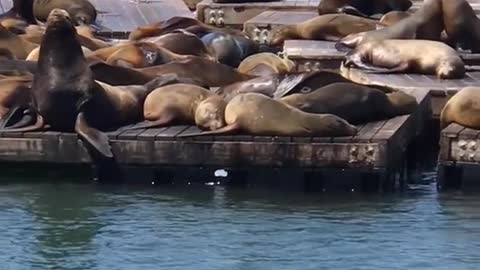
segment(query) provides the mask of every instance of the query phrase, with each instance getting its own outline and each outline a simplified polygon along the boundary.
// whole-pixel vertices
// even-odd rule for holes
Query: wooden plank
[[[464,127],[455,123],[451,124],[442,131],[443,134],[446,134],[444,135],[451,138],[455,138],[459,136],[460,132],[464,129],[465,129]]]
[[[142,133],[138,134],[137,139],[141,140],[154,141],[157,135],[165,131],[168,127],[163,127],[165,128],[150,128],[143,131]]]
[[[175,140],[175,137],[182,132],[190,127],[191,126],[185,125],[179,125],[177,126],[171,126],[162,132],[156,135],[155,140]]]

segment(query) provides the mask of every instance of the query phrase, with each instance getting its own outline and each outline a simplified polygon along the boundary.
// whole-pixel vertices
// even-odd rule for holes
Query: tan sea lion
[[[440,121],[441,129],[446,127],[452,123],[456,123],[462,126],[473,129],[480,129],[480,87],[465,87],[455,94],[446,104],[442,110],[440,116]]]
[[[319,114],[328,113],[336,115],[353,124],[357,124],[386,119],[401,115],[412,113],[418,105],[415,97],[411,96],[400,91],[395,91],[391,93],[386,93],[378,89],[351,83],[334,83],[316,90],[307,94],[294,94],[283,97],[280,101],[306,112]]]
[[[11,109],[17,106],[27,105],[29,100],[30,94],[30,90],[32,86],[33,76],[11,76],[11,77],[0,78],[0,121],[6,120],[5,118]]]
[[[454,49],[443,43],[435,41],[423,40],[385,40],[381,41],[374,41],[363,43],[346,55],[345,66],[353,66],[379,73],[408,72],[435,75],[441,79],[446,79],[463,78],[465,74],[465,66],[462,60],[458,54]]]
[[[286,74],[291,72],[295,69],[295,64],[291,60],[282,58],[275,54],[271,53],[259,53],[250,56],[244,59],[240,64],[238,68],[238,71],[245,74],[249,74],[258,76],[272,74]]]
[[[328,14],[319,16],[298,24],[282,26],[274,29],[271,34],[270,45],[275,46],[281,46],[286,39],[326,40],[329,41],[338,41],[350,34],[363,32],[377,29],[378,22],[374,20],[369,19],[346,14]]]
[[[26,29],[29,25],[26,21],[22,19],[12,18],[5,18],[7,19],[2,19],[0,22],[1,25],[9,31],[15,34],[24,34],[26,30]]]
[[[171,73],[176,74],[180,77],[190,78],[204,85],[211,87],[219,87],[241,81],[244,81],[252,78],[255,76],[240,73],[235,69],[228,66],[199,57],[191,57],[185,60],[172,62],[162,65],[136,69],[138,71],[150,76],[157,76],[163,74]]]
[[[377,14],[383,14],[387,13],[391,11],[406,11],[412,6],[412,2],[409,0],[372,0],[368,1],[362,0],[321,0],[318,6],[318,11],[319,15],[327,14],[332,13],[346,13],[358,16],[368,17]]]
[[[437,41],[441,39],[441,33],[444,27],[442,17],[442,6],[440,0],[425,0],[423,6],[416,12],[410,16],[390,26],[371,31],[351,34],[342,39],[336,48],[341,50],[341,46],[345,46],[349,48],[354,48],[364,42],[378,40],[376,41],[391,39],[420,39],[435,40]]]
[[[380,23],[385,25],[386,26],[390,26],[402,20],[411,16],[411,13],[404,11],[391,11],[382,16],[381,20],[380,18]]]
[[[7,49],[12,52],[16,59],[25,59],[32,50],[38,47],[38,45],[30,42],[12,33],[2,26],[0,24],[0,48]]]
[[[445,26],[445,30],[450,40],[454,41],[455,45],[459,45],[464,49],[468,49],[475,53],[480,52],[480,20],[476,15],[470,4],[464,0],[457,0],[453,1],[447,0],[442,0],[443,10],[443,22]]]
[[[197,123],[201,128],[208,129],[213,128],[217,129],[224,126],[223,113],[226,104],[224,100],[207,89],[195,85],[185,84],[174,84],[154,89],[147,97],[144,104],[144,119],[147,121],[142,125],[136,125],[133,129],[167,126],[175,124],[193,124]]]
[[[206,58],[216,62],[216,58],[213,56],[213,52],[210,52],[200,38],[190,33],[186,32],[173,32],[158,37],[148,38],[143,41],[145,41],[154,43],[158,46],[166,49],[177,54],[188,55],[192,55]]]
[[[93,24],[95,21],[97,16],[97,12],[94,6],[87,0],[33,0],[33,14],[36,19],[40,21],[46,21],[51,11],[56,8],[66,10],[74,21],[76,25],[85,24]]]
[[[356,128],[344,120],[331,114],[313,114],[307,113],[261,94],[253,93],[246,93],[234,97],[227,105],[225,109],[225,122],[227,126],[213,131],[187,135],[190,136],[207,135],[243,132],[253,135],[276,136],[353,136],[357,132]]]

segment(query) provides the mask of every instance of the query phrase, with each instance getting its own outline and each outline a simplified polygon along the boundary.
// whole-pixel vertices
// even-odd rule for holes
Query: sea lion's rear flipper
[[[334,46],[336,50],[340,52],[344,52],[348,53],[352,51],[354,49],[350,47],[345,44],[346,43],[340,42],[336,42]]]
[[[398,65],[391,68],[381,67],[373,65],[370,63],[364,61],[359,57],[354,56],[352,57],[348,57],[348,55],[344,63],[345,67],[354,67],[362,69],[365,73],[390,73],[403,72],[407,70],[409,66],[408,63],[404,62],[399,63]]]
[[[24,109],[26,108],[19,107],[15,107],[17,108],[12,109],[9,113],[0,127],[1,128],[10,129],[14,129],[23,128],[28,126],[35,125],[35,121],[37,120],[37,113],[35,112],[30,108]]]
[[[0,129],[3,129],[9,126],[13,125],[13,123],[17,123],[21,121],[21,119],[23,116],[23,112],[22,107],[18,106],[11,108],[8,112],[0,121]]]
[[[360,11],[356,8],[352,6],[348,5],[346,5],[338,9],[339,14],[340,13],[343,13],[351,15],[358,16],[366,18],[368,18],[368,16]]]
[[[228,125],[222,128],[216,130],[210,131],[201,132],[195,133],[186,134],[182,135],[182,134],[176,136],[179,137],[185,137],[204,136],[212,135],[227,134],[232,134],[240,130],[240,125],[237,123],[233,123],[235,124]]]
[[[113,158],[113,154],[110,146],[108,136],[104,133],[94,128],[89,126],[84,114],[82,112],[77,115],[75,126],[75,132],[91,146],[96,150],[103,156],[107,158]]]
[[[141,123],[135,125],[131,127],[126,128],[125,130],[132,130],[145,129],[159,127],[163,127],[172,123],[172,122],[175,118],[177,114],[176,113],[172,111],[168,111],[168,112],[163,113],[160,118],[154,121],[145,121]]]
[[[1,132],[6,133],[12,133],[36,131],[43,130],[45,127],[44,119],[43,118],[40,114],[36,113],[36,118],[35,124],[16,128],[18,127],[16,126],[21,126],[17,123],[11,128],[7,128],[1,129]],[[33,120],[33,118],[27,118],[26,121],[28,121]]]
[[[311,75],[312,74],[306,73],[301,73],[297,74],[291,74],[286,76],[282,79],[277,87],[277,88],[273,94],[273,98],[275,99],[279,99],[287,95],[288,94],[298,85]]]

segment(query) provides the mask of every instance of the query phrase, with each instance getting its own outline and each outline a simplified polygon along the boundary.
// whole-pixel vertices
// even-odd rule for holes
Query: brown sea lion
[[[200,38],[190,33],[186,32],[173,32],[157,37],[149,38],[145,39],[145,41],[154,43],[158,46],[166,49],[177,54],[188,55],[192,55],[206,58],[216,62],[216,58],[213,56],[213,52],[210,52]]]
[[[452,123],[456,123],[462,126],[473,129],[480,129],[480,88],[476,87],[465,87],[455,94],[446,104],[442,110],[440,116],[440,121],[441,129],[446,127]]]
[[[17,106],[25,106],[28,104],[33,80],[33,76],[11,76],[13,77],[0,78],[0,121],[3,122],[10,110]],[[2,123],[2,127],[5,123]]]
[[[33,14],[36,19],[40,21],[46,21],[51,11],[56,8],[66,10],[70,15],[76,25],[87,24],[93,24],[95,21],[97,16],[97,12],[94,6],[87,0],[33,0]]]
[[[13,6],[10,10],[5,13],[0,15],[0,18],[4,19],[9,18],[20,18],[18,17],[25,19],[28,23],[33,24],[37,23],[33,15],[33,1],[35,0],[13,0]]]
[[[470,4],[464,0],[458,0],[452,1],[446,0],[442,0],[443,10],[443,22],[445,26],[445,30],[450,40],[453,40],[454,45],[458,45],[464,49],[468,49],[475,53],[480,52],[480,20],[476,15]]]
[[[273,74],[285,74],[290,73],[295,69],[295,64],[291,60],[282,58],[275,54],[271,53],[259,53],[250,56],[244,59],[240,64],[238,68],[238,71],[245,74],[249,74],[259,76]]]
[[[25,59],[32,50],[38,47],[38,45],[30,42],[12,33],[2,26],[0,24],[0,48],[7,49],[12,52],[16,59]]]
[[[258,53],[259,49],[258,44],[242,35],[233,35],[222,33],[213,33],[209,33],[200,38],[207,48],[218,62],[233,67],[238,67],[241,61],[247,57],[253,54]]]
[[[316,90],[307,94],[294,94],[283,97],[280,101],[297,108],[305,112],[320,114],[328,113],[336,115],[353,124],[357,124],[386,119],[401,115],[412,113],[418,105],[415,97],[409,95],[399,91],[395,91],[391,93],[386,93],[380,90],[357,84],[349,83],[334,83]]]
[[[382,16],[381,20],[380,18],[380,23],[385,25],[386,26],[390,26],[402,20],[411,16],[411,13],[404,11],[391,11]]]
[[[368,1],[362,0],[321,0],[318,6],[318,14],[320,15],[332,13],[346,13],[358,16],[368,17],[377,14],[383,14],[387,13],[391,11],[406,11],[412,6],[412,2],[409,0],[372,0]]]
[[[9,31],[15,34],[24,34],[26,30],[29,25],[26,21],[22,19],[12,18],[7,18],[5,19],[1,19],[0,24]]]
[[[443,29],[442,12],[442,6],[439,0],[425,0],[423,6],[416,12],[410,16],[390,26],[371,31],[351,34],[342,39],[338,45],[342,46],[336,46],[338,50],[343,46],[350,48],[354,48],[364,42],[378,40],[376,41],[391,39],[415,39],[440,40]]]
[[[162,65],[136,69],[138,71],[150,76],[157,76],[163,74],[171,73],[176,74],[180,77],[190,78],[201,83],[202,85],[206,85],[210,87],[219,87],[241,81],[244,81],[252,78],[255,76],[240,73],[235,69],[219,63],[216,63],[200,57],[189,57],[191,58],[181,61],[172,62]]]
[[[462,60],[456,51],[447,45],[441,42],[425,40],[385,40],[381,41],[375,41],[363,43],[346,55],[345,66],[353,66],[381,73],[406,72],[435,75],[441,79],[463,78],[465,74],[465,66]]]
[[[213,98],[216,95],[207,89],[195,85],[187,84],[174,84],[154,89],[147,97],[144,104],[144,119],[147,121],[141,125],[136,125],[133,129],[167,126],[177,124],[193,124],[198,123],[201,128],[208,129],[213,128],[217,129],[224,126],[223,114],[226,103],[221,97]]]
[[[274,29],[271,34],[270,45],[275,46],[281,46],[286,39],[296,39],[317,40],[338,41],[350,34],[363,32],[377,29],[378,22],[374,20],[369,19],[346,14],[328,14],[326,15],[322,15],[298,24],[282,26]]]
[[[225,122],[227,126],[213,131],[187,135],[191,136],[219,134],[242,132],[253,135],[274,136],[352,136],[356,134],[357,129],[346,121],[338,117],[331,114],[313,114],[307,113],[261,94],[255,93],[246,93],[234,97],[227,105],[225,109]]]

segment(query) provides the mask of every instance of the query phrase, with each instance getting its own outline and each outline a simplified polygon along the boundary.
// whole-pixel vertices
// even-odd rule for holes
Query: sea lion
[[[210,52],[200,38],[193,34],[184,31],[182,32],[174,32],[157,37],[148,38],[143,41],[152,42],[158,46],[166,49],[174,53],[184,55],[192,55],[206,58],[216,62],[216,58],[211,54],[214,52]]]
[[[30,42],[12,33],[2,26],[0,24],[0,48],[7,49],[12,52],[16,59],[25,59],[32,50],[39,46]]]
[[[0,62],[0,74],[3,75],[10,76],[29,75],[33,75],[37,70],[37,63],[33,61],[19,60],[15,59],[15,57],[12,59],[5,59],[1,61]],[[9,52],[4,49],[0,49],[0,52],[4,51],[5,58],[9,58],[8,56]],[[10,55],[11,56],[14,54]]]
[[[9,31],[15,34],[24,34],[26,30],[29,25],[28,22],[22,19],[12,18],[7,18],[5,19],[1,19],[0,24]]]
[[[162,65],[136,69],[136,70],[153,77],[163,74],[171,73],[176,74],[180,77],[190,78],[204,85],[211,87],[219,87],[241,81],[244,81],[252,78],[255,76],[240,73],[236,70],[234,68],[199,57],[193,57],[193,56],[188,59],[180,61],[172,62]]]
[[[327,14],[319,16],[298,24],[281,26],[272,30],[270,42],[270,46],[281,46],[285,40],[290,39],[322,40],[333,41],[338,41],[350,34],[363,32],[377,29],[378,23],[377,21],[369,19],[346,14]]]
[[[358,16],[366,17],[371,16],[377,14],[383,14],[387,13],[391,11],[406,11],[412,6],[412,2],[409,0],[372,0],[368,1],[362,0],[321,0],[318,6],[318,14],[320,15],[332,13],[345,13]]]
[[[20,17],[24,19],[29,23],[35,25],[36,21],[33,15],[33,1],[35,0],[13,0],[13,5],[11,9],[5,13],[1,15],[0,14],[0,18],[16,18]]]
[[[480,20],[476,15],[470,4],[464,0],[456,0],[454,1],[442,0],[443,10],[443,22],[445,26],[445,30],[449,38],[453,41],[454,45],[460,46],[463,49],[467,49],[474,53],[480,52]]]
[[[456,123],[462,126],[473,129],[480,129],[480,89],[477,87],[465,87],[459,91],[452,97],[448,100],[446,104],[442,110],[440,116],[440,123],[441,129],[443,129],[452,123]]]
[[[411,16],[412,15],[408,12],[404,11],[391,11],[382,16],[380,20],[380,23],[385,25],[386,26],[390,26],[402,20]]]
[[[0,79],[0,121],[5,120],[5,116],[8,114],[11,109],[17,106],[26,106],[28,103],[30,95],[30,90],[32,86],[33,76],[15,76],[13,77],[8,77]]]
[[[315,114],[307,113],[261,94],[255,93],[246,93],[234,97],[227,105],[225,109],[225,122],[228,126],[212,131],[186,135],[191,136],[221,134],[239,132],[245,132],[250,135],[271,136],[352,136],[356,134],[357,129],[346,121],[332,114]]]
[[[40,21],[45,21],[49,15],[52,10],[56,8],[66,10],[69,14],[73,20],[76,25],[89,24],[93,24],[95,21],[97,16],[97,12],[94,6],[87,0],[33,0],[33,14],[36,19]]]
[[[400,91],[395,91],[391,93],[386,93],[380,90],[357,84],[349,83],[334,83],[318,89],[308,94],[294,94],[283,97],[280,101],[297,108],[305,112],[320,114],[328,113],[336,115],[353,124],[357,124],[386,119],[401,115],[412,113],[418,105],[415,97],[409,95]]]
[[[220,88],[215,91],[218,95],[222,96],[227,102],[239,94],[248,93],[259,93],[273,98],[278,99],[288,94],[295,93],[308,93],[314,90],[333,83],[340,82],[352,82],[336,72],[326,71],[317,71],[315,72],[303,73],[283,75],[279,74],[273,74],[231,84]]]
[[[415,73],[436,75],[439,79],[444,79],[463,78],[465,71],[465,67],[464,63],[458,54],[454,49],[443,43],[435,41],[423,40],[385,40],[381,41],[374,41],[363,43],[346,55],[345,66],[353,66],[381,73],[406,72],[415,72]]]
[[[256,43],[242,35],[233,35],[222,33],[210,33],[200,38],[205,45],[208,51],[213,52],[213,57],[221,63],[233,67],[237,67],[243,59],[249,56],[258,52],[258,46]]]
[[[410,16],[392,25],[375,30],[351,34],[343,38],[336,46],[338,50],[345,50],[345,47],[350,48],[354,48],[364,42],[378,40],[376,41],[391,39],[422,39],[439,41],[444,27],[442,19],[442,6],[440,0],[425,0],[423,6],[416,12]]]
[[[226,102],[221,97],[213,98],[216,95],[207,89],[194,85],[186,84],[174,84],[158,88],[152,91],[145,100],[144,107],[144,119],[147,121],[141,125],[137,125],[131,129],[136,129],[166,126],[174,124],[194,124],[197,122],[201,128],[207,129],[212,128],[218,129],[224,126],[223,113]]]
[[[37,47],[29,53],[25,60],[28,61],[38,61],[40,49],[40,47]],[[84,55],[88,55],[88,54],[92,53],[92,51],[85,47],[82,47],[82,52],[83,50]]]
[[[238,71],[245,74],[257,75],[257,76],[273,74],[286,74],[291,72],[295,69],[295,65],[292,60],[282,58],[275,54],[271,53],[259,53],[250,56],[246,58],[242,61],[238,67]]]

